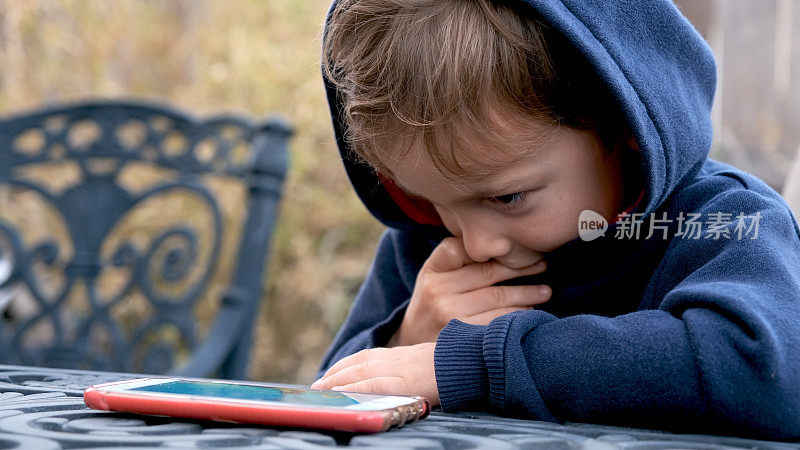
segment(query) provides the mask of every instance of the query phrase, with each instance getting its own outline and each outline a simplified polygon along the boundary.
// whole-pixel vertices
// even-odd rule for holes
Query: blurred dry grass
[[[252,379],[306,383],[311,382],[319,360],[340,325],[365,274],[382,227],[366,211],[350,188],[335,147],[319,72],[319,32],[329,0],[250,0],[92,1],[66,0],[27,2],[0,1],[0,113],[7,114],[48,103],[89,98],[141,97],[167,102],[201,117],[229,110],[257,117],[276,112],[286,117],[297,130],[291,145],[291,166],[273,245],[250,372]]]

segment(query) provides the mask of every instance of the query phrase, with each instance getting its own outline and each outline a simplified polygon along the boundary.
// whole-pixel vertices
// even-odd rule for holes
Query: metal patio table
[[[521,448],[540,449],[629,449],[636,448],[659,449],[773,449],[800,448],[800,444],[753,440],[730,437],[678,434],[639,429],[572,423],[562,425],[546,422],[503,418],[483,413],[444,413],[435,410],[425,419],[388,432],[368,435],[271,427],[262,427],[90,410],[82,401],[83,390],[93,384],[142,377],[134,374],[0,365],[0,448],[36,448],[49,449],[72,448],[235,448],[272,449],[276,448],[309,449],[338,446],[396,449],[461,449],[478,448],[501,449]]]

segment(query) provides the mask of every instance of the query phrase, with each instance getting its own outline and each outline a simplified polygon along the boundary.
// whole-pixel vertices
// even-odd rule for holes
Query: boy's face
[[[385,158],[384,163],[391,172],[396,183],[411,196],[424,198],[433,204],[446,227],[452,234],[463,239],[465,249],[472,260],[482,262],[492,259],[510,268],[521,268],[537,262],[541,254],[555,249],[578,236],[578,221],[581,211],[591,209],[612,222],[623,207],[623,177],[619,152],[606,153],[593,133],[561,127],[550,133],[537,149],[513,164],[499,167],[493,174],[484,179],[456,184],[439,172],[426,152],[414,147],[408,155],[400,159]],[[490,146],[477,144],[476,151],[493,152]],[[515,143],[514,130],[508,130],[510,142]]]

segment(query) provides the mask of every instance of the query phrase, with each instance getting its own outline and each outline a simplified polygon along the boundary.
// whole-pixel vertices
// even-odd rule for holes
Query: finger
[[[344,368],[330,375],[325,376],[315,384],[315,388],[322,389],[329,389],[335,386],[342,386],[358,382],[358,381],[385,376],[398,372],[395,362],[370,360],[365,362]]]
[[[452,272],[441,282],[447,284],[452,283],[453,292],[460,293],[472,291],[485,287],[491,286],[496,283],[507,280],[524,276],[535,275],[544,272],[547,268],[547,264],[543,259],[531,265],[520,269],[510,268],[495,261],[490,261],[483,263],[470,264]]]
[[[423,267],[435,272],[449,272],[475,262],[468,255],[464,247],[462,239],[457,237],[447,237],[441,241],[433,251],[426,261]]]
[[[374,360],[392,360],[390,349],[384,348],[374,348],[372,349],[366,349],[345,357],[338,361],[326,371],[322,378],[325,378],[341,370],[351,366],[361,364],[367,361]]]
[[[378,377],[338,386],[334,386],[332,390],[349,392],[369,393],[391,395],[418,395],[410,390],[402,377],[392,376],[387,376],[383,377]]]
[[[468,314],[472,315],[501,308],[520,308],[531,307],[545,302],[549,300],[552,294],[552,290],[549,286],[543,285],[525,285],[521,286],[492,286],[476,290],[462,295],[462,302],[475,308],[463,310]]]
[[[519,311],[529,311],[535,309],[532,307],[511,307],[507,308],[500,308],[460,319],[463,322],[475,325],[488,325],[495,319],[503,315]]]

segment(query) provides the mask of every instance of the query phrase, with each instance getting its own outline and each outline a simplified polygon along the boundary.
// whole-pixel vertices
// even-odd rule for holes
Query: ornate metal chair
[[[245,379],[255,319],[262,294],[263,273],[287,167],[287,144],[292,130],[279,118],[256,124],[244,118],[229,115],[199,120],[172,108],[141,102],[107,102],[103,101],[48,108],[0,120],[0,313],[0,363]]]

